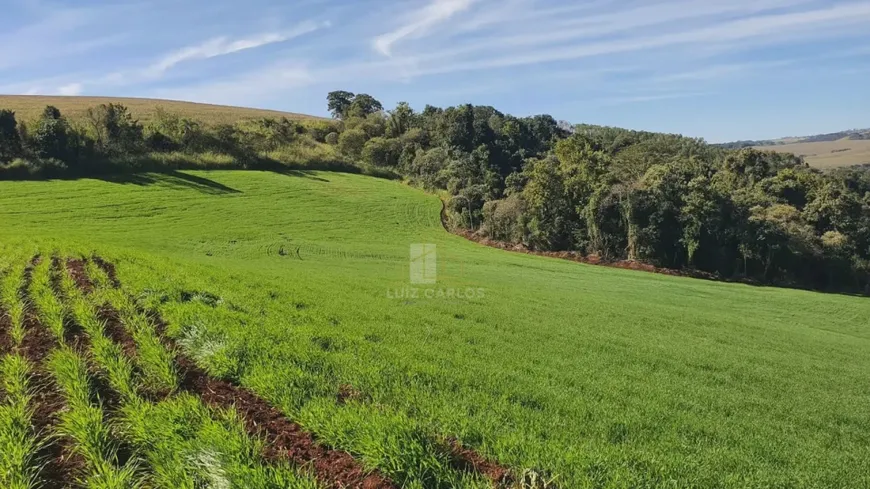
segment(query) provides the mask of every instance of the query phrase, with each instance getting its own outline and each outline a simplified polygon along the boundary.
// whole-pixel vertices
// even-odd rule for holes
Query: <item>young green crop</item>
[[[99,318],[95,306],[82,292],[76,285],[69,272],[63,274],[61,281],[61,287],[74,320],[80,325],[87,335],[90,343],[90,350],[96,364],[104,373],[111,387],[122,396],[125,401],[132,401],[137,400],[139,396],[133,366],[121,347],[105,336],[105,322]]]
[[[15,345],[20,345],[23,340],[25,332],[24,327],[25,314],[27,305],[21,295],[21,291],[25,281],[25,263],[20,261],[12,264],[2,278],[2,282],[0,282],[0,302],[5,310],[10,322],[10,328],[9,333]]]
[[[40,320],[41,324],[49,329],[56,339],[62,341],[64,337],[64,328],[65,308],[56,295],[52,285],[53,276],[57,271],[52,269],[52,261],[46,257],[39,262],[33,269],[30,286],[29,294]]]
[[[124,291],[111,288],[108,282],[97,281],[99,285],[95,293],[98,302],[104,302],[109,304],[118,311],[122,324],[131,335],[136,345],[137,355],[134,361],[140,372],[140,381],[145,390],[151,392],[174,392],[178,386],[178,374],[174,364],[175,354],[166,347],[158,338],[153,320],[139,310],[134,302]]]
[[[39,469],[36,457],[41,445],[32,429],[32,421],[33,407],[31,403],[33,399],[31,381],[30,366],[24,358],[16,354],[11,354],[0,359],[0,392],[3,400],[0,404],[0,487],[7,489],[32,489],[38,487],[38,473]]]
[[[272,489],[315,489],[317,485],[310,476],[296,474],[292,467],[279,465],[267,466],[258,461],[264,447],[247,436],[243,423],[233,411],[211,411],[199,400],[187,394],[179,394],[156,404],[145,402],[134,396],[125,395],[119,413],[118,431],[129,444],[140,449],[147,462],[150,483],[157,487],[175,488],[220,487],[238,487]],[[91,261],[86,267],[88,277],[97,287],[87,298],[77,290],[66,290],[66,296],[73,302],[77,318],[93,325],[95,321],[81,302],[90,303],[92,313],[96,305],[108,303],[117,310],[123,323],[136,342],[137,350],[135,362],[142,369],[135,383],[144,390],[171,392],[177,388],[178,382],[173,353],[167,350],[157,337],[154,324],[123,291],[112,288],[107,276]],[[126,359],[119,350],[114,357],[95,352],[94,357],[109,371],[110,384],[117,389],[134,384],[134,379],[119,385],[112,381],[112,360]]]
[[[119,444],[110,426],[106,421],[102,405],[99,399],[92,401],[94,394],[92,390],[85,361],[70,349],[64,347],[53,352],[48,362],[50,371],[64,395],[68,409],[60,413],[60,422],[57,429],[59,434],[72,440],[72,451],[84,460],[87,470],[81,483],[87,487],[101,489],[131,489],[139,487],[142,483],[137,464],[134,459],[121,466],[119,459]]]
[[[59,249],[62,253],[96,254],[114,263],[126,293],[161,315],[169,335],[187,341],[201,366],[255,391],[330,446],[343,449],[407,487],[486,487],[486,482],[452,467],[442,445],[448,437],[532,479],[573,487],[864,487],[870,483],[870,414],[866,379],[870,378],[870,303],[863,298],[704,281],[591,266],[486,248],[443,231],[438,199],[397,183],[338,173],[180,172],[174,175],[142,175],[119,181],[0,182],[0,233],[3,250]],[[437,284],[410,284],[409,245],[435,244],[437,252]],[[187,420],[168,423],[160,410],[152,426],[186,427]],[[212,454],[193,457],[202,467],[214,467]],[[428,288],[455,293],[425,297]],[[154,457],[170,456],[173,444]]]
[[[263,444],[246,436],[242,422],[233,411],[214,412],[204,406],[200,400],[188,394],[180,394],[157,404],[128,404],[120,411],[122,430],[132,445],[143,447],[142,454],[152,469],[154,487],[189,489],[201,487],[243,487],[253,489],[313,489],[319,486],[310,476],[299,474],[291,467],[283,465],[267,466],[258,461]]]

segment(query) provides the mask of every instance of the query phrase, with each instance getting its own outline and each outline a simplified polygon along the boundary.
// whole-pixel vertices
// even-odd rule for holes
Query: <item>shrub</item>
[[[156,151],[167,152],[178,149],[176,143],[168,136],[159,131],[153,131],[146,138],[146,144],[149,149]]]
[[[339,136],[338,147],[340,152],[354,159],[360,158],[368,137],[365,132],[359,129],[348,129]]]
[[[143,128],[138,121],[133,119],[126,107],[120,104],[103,104],[90,109],[86,113],[87,121],[99,148],[108,153],[135,152],[144,149]]]
[[[326,142],[326,136],[331,133],[337,133],[341,131],[341,124],[335,121],[319,120],[314,121],[304,121],[300,123],[300,127],[316,141],[321,142]]]
[[[518,194],[514,194],[505,199],[486,202],[483,206],[484,232],[493,239],[515,243],[523,242],[525,237],[523,217],[526,212],[525,203]]]
[[[242,144],[256,151],[271,151],[288,144],[292,143],[298,136],[304,132],[301,126],[295,122],[291,121],[285,117],[279,120],[268,118],[249,121],[244,121],[237,124],[236,127],[241,144]]]
[[[417,152],[415,157],[411,165],[410,177],[418,183],[429,189],[446,188],[447,180],[444,171],[450,160],[450,155],[448,150],[442,147],[437,147],[426,151],[421,150]]]
[[[330,132],[332,133],[327,134],[325,138],[325,142],[328,144],[333,145],[338,145],[339,135],[337,132]]]
[[[346,130],[358,129],[364,131],[369,138],[380,137],[386,135],[387,120],[380,112],[363,117],[353,117],[346,120],[345,123]]]
[[[399,140],[380,137],[376,137],[365,143],[362,153],[362,158],[364,162],[370,165],[384,167],[394,167],[398,165],[402,150]]]
[[[65,161],[72,161],[75,157],[76,151],[72,146],[68,127],[66,121],[60,117],[54,117],[55,113],[47,110],[38,124],[31,138],[31,144],[38,157],[47,159],[52,158]]]
[[[14,112],[7,110],[0,110],[0,161],[8,161],[21,155],[22,146],[18,130],[16,117]]]
[[[63,174],[67,170],[67,166],[64,162],[54,159],[27,159],[18,158],[4,165],[0,165],[0,179],[15,180],[39,177],[57,177]]]

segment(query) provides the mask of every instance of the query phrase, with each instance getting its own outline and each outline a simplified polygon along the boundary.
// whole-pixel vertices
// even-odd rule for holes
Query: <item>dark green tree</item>
[[[20,156],[22,152],[22,144],[19,136],[17,120],[13,111],[7,110],[0,110],[0,162],[7,161]]]
[[[328,109],[334,118],[343,119],[346,115],[355,95],[351,92],[345,91],[332,91],[327,95]]]

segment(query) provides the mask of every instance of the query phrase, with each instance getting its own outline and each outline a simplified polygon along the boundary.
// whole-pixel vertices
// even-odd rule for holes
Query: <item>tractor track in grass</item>
[[[171,351],[176,352],[176,361],[181,381],[181,389],[197,396],[207,405],[214,408],[235,410],[240,416],[249,435],[263,439],[266,443],[262,457],[269,462],[289,460],[301,467],[311,470],[315,478],[327,488],[336,489],[396,489],[396,485],[378,472],[367,471],[350,453],[329,448],[318,442],[313,434],[289,419],[277,409],[251,391],[227,381],[210,376],[191,359],[180,352],[173,339],[166,334],[165,324],[160,316],[152,314],[155,324],[155,331],[162,343]],[[107,334],[124,347],[125,354],[136,354],[136,345],[119,320],[117,311],[105,305],[101,310],[108,319]],[[93,286],[87,279],[83,261],[70,261],[69,266],[81,271],[73,275],[78,286],[85,290],[92,290]],[[114,265],[104,260],[95,258],[94,262],[104,270],[111,279],[114,275]],[[117,279],[112,279],[113,286],[121,287]]]

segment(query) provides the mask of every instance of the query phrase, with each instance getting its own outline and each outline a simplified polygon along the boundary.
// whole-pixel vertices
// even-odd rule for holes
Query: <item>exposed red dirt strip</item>
[[[451,465],[454,469],[467,472],[475,472],[483,475],[495,483],[497,487],[506,487],[513,483],[515,479],[509,469],[487,459],[475,451],[461,445],[458,440],[450,439],[448,441],[449,452],[451,457]]]
[[[11,351],[13,345],[12,339],[10,335],[11,323],[9,316],[3,309],[0,309],[0,355],[8,353]]]
[[[71,276],[80,289],[87,294],[89,294],[94,290],[94,286],[88,277],[85,266],[85,261],[78,259],[69,259],[67,262],[67,268]]]
[[[34,366],[32,381],[35,388],[32,403],[34,409],[32,419],[35,431],[43,435],[53,432],[58,421],[57,416],[65,407],[65,400],[50,374],[46,369],[45,363],[49,355],[59,344],[47,329],[41,325],[31,311],[28,311],[25,327],[25,335],[19,352]],[[66,438],[59,438],[51,443],[46,443],[38,455],[43,464],[40,475],[44,482],[43,488],[64,488],[85,465],[82,457],[73,453]]]
[[[28,306],[25,311],[24,338],[18,351],[34,367],[31,380],[33,387],[33,397],[31,403],[33,407],[32,422],[36,433],[43,437],[53,432],[58,422],[58,414],[64,410],[66,405],[64,398],[46,367],[46,362],[51,352],[59,346],[57,339],[40,322],[32,306]],[[71,450],[68,438],[59,438],[49,443],[45,443],[37,455],[41,465],[40,476],[43,482],[42,487],[48,489],[65,487],[75,478],[75,474],[84,468],[84,459]],[[31,304],[26,295],[31,280],[32,268],[30,265],[25,271],[25,286],[23,291],[26,304]],[[39,264],[40,257],[36,257],[32,260],[31,265]]]
[[[268,460],[276,460],[285,457],[300,465],[311,467],[319,481],[331,488],[364,488],[368,489],[397,487],[392,481],[376,473],[366,473],[353,456],[346,452],[328,449],[317,442],[312,434],[288,419],[280,412],[254,393],[229,382],[211,377],[192,360],[182,354],[177,354],[177,362],[182,378],[182,388],[198,395],[210,406],[226,409],[234,408],[241,414],[249,434],[263,437],[267,443],[264,457]],[[497,487],[506,487],[515,481],[512,472],[507,468],[485,458],[474,450],[462,446],[456,439],[449,439],[446,449],[450,456],[453,468],[462,471],[480,473],[495,483]],[[100,310],[100,317],[107,321],[107,332],[115,342],[121,345],[129,356],[135,355],[135,343],[120,323],[117,312],[108,306]],[[120,287],[114,264],[94,255],[93,260],[107,275],[115,289]],[[341,385],[337,399],[340,404],[365,397],[351,385]],[[166,325],[159,316],[155,316],[155,329],[162,342],[174,351],[179,351],[174,342],[166,333]],[[88,281],[77,282],[81,286],[93,286]],[[84,263],[76,265],[84,271]]]
[[[286,458],[301,466],[310,468],[317,479],[327,487],[337,489],[349,488],[368,489],[396,488],[391,481],[376,473],[367,473],[355,458],[347,452],[330,449],[318,443],[312,434],[288,419],[279,411],[248,390],[209,376],[189,359],[179,354],[178,361],[183,377],[183,388],[200,396],[207,405],[224,409],[236,409],[241,415],[250,434],[262,437],[266,442],[264,458],[270,461],[277,461]]]
[[[120,283],[117,277],[115,265],[96,255],[91,258],[95,264],[105,272],[114,288],[120,288]]]
[[[262,457],[268,461],[289,460],[300,466],[310,469],[314,475],[325,487],[333,489],[392,489],[397,487],[393,482],[376,472],[369,472],[349,453],[328,448],[317,442],[312,434],[296,423],[288,419],[280,412],[254,393],[227,381],[211,377],[192,360],[182,354],[177,354],[176,361],[181,375],[182,389],[197,395],[211,408],[234,409],[241,415],[249,435],[263,438],[267,444]],[[135,355],[135,343],[121,324],[116,311],[109,307],[103,307],[100,312],[102,319],[107,320],[107,334],[124,348],[126,354]],[[160,317],[155,317],[156,331],[162,342],[173,351],[179,351],[173,340],[165,334],[165,324]],[[106,271],[110,278],[114,276],[114,267],[105,260],[93,260]],[[77,279],[77,284],[81,287],[87,286],[89,282]],[[117,287],[121,284],[113,279],[113,285]],[[84,270],[82,263],[75,265]]]
[[[105,322],[105,334],[114,342],[119,345],[127,356],[132,359],[137,358],[137,347],[134,339],[122,324],[118,312],[112,307],[108,305],[102,305],[98,311],[98,317]]]

